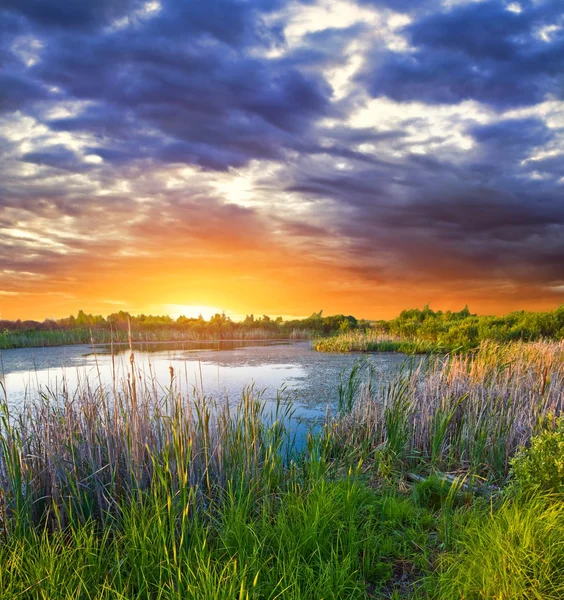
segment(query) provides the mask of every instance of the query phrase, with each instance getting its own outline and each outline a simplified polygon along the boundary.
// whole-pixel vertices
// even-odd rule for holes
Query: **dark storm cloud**
[[[527,118],[525,119],[506,119],[485,125],[477,125],[469,129],[469,133],[473,136],[475,140],[483,144],[493,144],[497,150],[504,150],[517,158],[528,153],[533,145],[543,145],[552,139],[555,133],[548,128],[544,122],[537,118]]]
[[[321,67],[327,68],[345,64],[348,59],[347,46],[359,36],[370,29],[366,23],[357,23],[347,27],[331,27],[310,33],[305,35],[301,46],[287,52],[280,58],[271,62],[279,68],[285,66],[298,67],[310,72]]]
[[[349,259],[365,277],[379,279],[384,271],[390,278],[399,277],[408,279],[463,280],[469,277],[492,281],[501,277],[523,283],[561,280],[564,276],[564,191],[539,180],[508,180],[503,173],[504,161],[485,178],[493,184],[489,187],[482,184],[483,175],[473,163],[463,168],[453,166],[446,162],[429,169],[429,164],[415,156],[395,166],[358,170],[352,175],[303,176],[289,188],[309,195],[334,198],[340,206],[347,205],[349,212],[346,219],[334,218],[336,236],[351,241],[348,247]],[[479,133],[487,138],[491,133],[485,129]]]
[[[262,17],[281,6],[279,1],[242,2],[235,0],[219,0],[211,2],[164,2],[155,13],[132,15],[132,10],[142,10],[142,3],[85,2],[77,3],[16,2],[4,5],[3,18],[21,17],[41,42],[40,59],[25,70],[25,78],[11,74],[0,99],[0,110],[15,110],[32,101],[46,96],[45,89],[56,89],[59,97],[89,101],[90,105],[74,116],[45,120],[54,130],[91,133],[108,137],[97,153],[105,159],[134,160],[142,156],[190,163],[214,170],[243,165],[253,158],[281,158],[284,148],[298,147],[314,120],[331,112],[331,89],[317,72],[301,73],[296,60],[276,65],[259,54],[284,41],[278,26],[267,26]],[[131,22],[116,30],[108,26],[127,14]],[[149,142],[145,133],[149,128],[154,132]]]
[[[19,35],[27,32],[20,19],[13,15],[0,12],[0,112],[10,112],[27,108],[36,101],[46,99],[48,95],[47,91],[41,83],[28,76],[25,72],[25,66],[22,59],[15,51],[14,45]]]
[[[381,11],[380,19],[307,32],[294,43],[284,37],[288,14],[301,24],[300,3],[287,0],[163,0],[159,6],[133,0],[5,0],[0,9],[0,124],[7,132],[0,140],[0,229],[23,228],[34,236],[2,235],[0,257],[3,267],[50,274],[91,254],[117,264],[120,249],[157,254],[169,247],[180,254],[186,246],[212,252],[272,252],[269,231],[285,237],[289,247],[326,249],[335,263],[378,282],[382,277],[418,280],[508,279],[553,284],[564,279],[564,188],[559,180],[564,172],[563,133],[533,108],[548,98],[564,99],[564,33],[556,27],[564,24],[560,2],[521,2],[522,12],[514,13],[502,1],[458,2],[450,6],[435,0],[358,0],[363,9]],[[261,173],[252,208],[236,206],[227,193],[224,199],[213,184],[256,162]],[[355,111],[364,108],[370,98],[386,97],[400,104],[390,117],[382,107],[374,109],[372,124],[352,124]],[[355,51],[363,64],[340,95],[332,89],[334,70],[348,68]],[[455,109],[465,99],[481,103],[481,115],[440,113],[443,104]],[[409,13],[410,23],[399,30],[381,32],[392,13]],[[411,49],[396,52],[384,44],[392,35],[405,37]],[[402,117],[402,102],[426,103],[428,109]],[[305,211],[294,215],[284,205],[285,193]],[[48,232],[49,225],[76,233],[68,239]],[[528,116],[503,114],[515,107],[530,107]],[[44,234],[57,242],[51,247],[42,247]]]
[[[62,145],[57,145],[49,147],[44,150],[39,152],[32,152],[24,154],[21,158],[22,161],[55,168],[56,169],[70,170],[75,172],[88,169],[89,165],[82,162],[75,152]]]
[[[86,69],[76,65],[73,55],[59,56],[55,66],[41,73],[55,85],[67,80],[67,88],[76,97],[96,100],[102,104],[74,118],[60,119],[53,122],[54,129],[90,132],[97,135],[111,130],[113,141],[120,140],[122,153],[128,143],[134,146],[133,157],[137,157],[137,149],[144,147],[143,129],[150,128],[161,134],[162,138],[154,137],[146,148],[157,157],[168,155],[187,163],[211,167],[241,166],[253,158],[279,157],[283,148],[292,148],[302,142],[294,136],[306,134],[312,120],[329,112],[329,88],[317,75],[306,77],[296,70],[288,69],[278,72],[270,72],[262,61],[233,56],[228,50],[204,48],[195,56],[192,50],[183,61],[177,58],[169,64],[157,64],[135,56],[132,50],[122,71],[113,71],[110,65],[118,63],[121,52],[108,51],[107,62]],[[119,123],[119,114],[124,115],[128,128]],[[90,76],[90,69],[98,73],[96,79]],[[112,79],[117,79],[117,88],[112,85]]]
[[[235,47],[257,43],[269,43],[274,40],[280,42],[282,38],[279,29],[266,26],[260,16],[284,6],[284,0],[257,0],[253,2],[243,2],[235,0],[212,0],[205,2],[184,2],[180,3],[175,0],[165,0],[162,4],[163,8],[162,15],[155,23],[156,28],[168,35],[207,34],[215,39]]]
[[[414,46],[458,52],[477,59],[486,58],[497,60],[512,60],[523,45],[527,44],[534,21],[528,14],[511,12],[498,0],[479,3],[462,4],[446,12],[439,12],[421,19],[409,26],[407,30]]]
[[[43,86],[26,77],[8,73],[0,73],[0,112],[11,112],[22,109],[39,100],[49,97]]]
[[[21,62],[14,54],[11,48],[15,38],[23,31],[22,24],[17,17],[5,13],[0,16],[0,68],[4,70],[12,66],[21,66]]]
[[[141,0],[102,0],[78,2],[63,0],[3,0],[2,7],[6,12],[25,17],[30,23],[41,28],[71,29],[85,30],[94,29],[110,23],[115,19],[127,14],[131,9],[142,5]]]
[[[468,133],[472,135],[477,145],[474,154],[474,158],[468,162],[470,168],[476,176],[481,176],[482,181],[496,182],[502,189],[511,190],[518,190],[523,189],[523,183],[519,178],[530,173],[531,169],[538,170],[537,161],[527,161],[534,153],[535,149],[541,149],[556,138],[558,132],[550,129],[539,118],[526,118],[524,119],[505,119],[486,125],[475,125],[468,128]],[[557,187],[554,192],[558,195],[563,191]]]
[[[403,30],[415,49],[407,52],[392,52],[377,47],[367,67],[360,77],[373,96],[387,96],[398,101],[416,100],[428,103],[455,103],[470,99],[489,104],[500,109],[510,107],[532,105],[541,101],[550,93],[564,99],[564,35],[558,31],[544,40],[540,38],[541,27],[561,26],[564,21],[563,11],[556,6],[560,3],[551,0],[524,7],[520,14],[507,9],[506,3],[498,0],[490,0],[483,2],[460,3],[449,9],[438,10],[415,20]]]
[[[533,164],[534,168],[540,173],[559,179],[562,178],[562,174],[564,173],[564,153],[535,160]]]
[[[385,272],[387,278],[463,281],[469,279],[493,282],[500,279],[532,285],[558,282],[564,278],[564,187],[554,180],[562,177],[564,156],[561,130],[549,127],[538,117],[496,119],[481,125],[469,119],[463,131],[473,139],[473,148],[463,154],[459,151],[452,155],[409,154],[409,141],[403,136],[390,135],[381,142],[403,152],[404,157],[373,163],[369,169],[358,162],[342,174],[325,168],[318,173],[300,171],[288,190],[316,198],[332,198],[338,207],[347,207],[346,219],[337,207],[331,220],[334,225],[333,235],[348,242],[346,252],[359,275],[379,281]],[[535,152],[547,147],[554,147],[556,155],[530,161]],[[424,118],[403,120],[404,127],[425,128]],[[359,130],[358,140],[370,139],[369,131]],[[352,133],[336,129],[335,136],[350,137]],[[549,177],[534,178],[534,172],[542,172]],[[464,161],[453,160],[464,155]]]
[[[258,16],[278,8],[284,3],[278,0],[256,0],[252,2],[243,2],[236,0],[207,0],[203,2],[164,0],[159,4],[163,7],[155,23],[155,29],[168,36],[185,36],[205,34],[226,43],[238,45],[251,39],[260,40],[270,36],[279,37],[279,32],[261,26]],[[98,31],[113,24],[123,18],[142,19],[147,4],[146,0],[84,0],[80,1],[56,0],[4,0],[2,8],[10,16],[22,16],[38,33],[47,30],[89,32]]]

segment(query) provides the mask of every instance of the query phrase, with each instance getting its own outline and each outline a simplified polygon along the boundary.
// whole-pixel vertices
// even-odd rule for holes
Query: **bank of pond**
[[[0,430],[0,587],[2,598],[253,599],[443,598],[554,599],[564,596],[564,342],[484,344],[473,355],[441,355],[406,366],[381,385],[371,377],[370,363],[362,361],[340,380],[338,405],[299,444],[292,426],[294,406],[281,394],[273,404],[250,388],[232,405],[180,390],[172,373],[169,384],[158,389],[144,384],[133,360],[128,378],[112,387],[96,383],[32,398],[15,413],[8,396],[3,400]]]
[[[564,305],[547,312],[517,311],[501,316],[472,314],[467,307],[460,311],[434,311],[428,305],[421,309],[404,310],[394,319],[369,321],[342,314],[326,316],[320,311],[306,318],[287,320],[277,317],[247,315],[244,320],[234,321],[223,313],[214,315],[211,319],[161,316],[131,315],[123,310],[107,317],[79,312],[77,316],[40,322],[0,320],[0,349],[65,345],[72,344],[103,344],[137,342],[145,343],[195,341],[294,339],[313,339],[315,350],[329,352],[395,352],[418,354],[473,351],[484,341],[503,343],[518,341],[564,340]]]

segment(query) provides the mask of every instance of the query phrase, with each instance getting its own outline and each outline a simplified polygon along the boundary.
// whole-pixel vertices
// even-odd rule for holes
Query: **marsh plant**
[[[343,450],[370,454],[385,458],[382,451],[407,466],[424,462],[442,470],[470,472],[502,483],[507,477],[512,456],[541,428],[546,415],[563,413],[564,407],[564,342],[542,342],[501,345],[485,341],[474,355],[450,355],[429,357],[404,369],[389,383],[383,386],[363,387],[353,403],[347,398],[347,410],[329,424],[333,441]]]
[[[318,433],[309,432],[303,444],[296,444],[292,405],[282,397],[271,403],[250,387],[236,403],[212,402],[196,390],[186,390],[172,370],[166,387],[139,372],[132,352],[128,376],[105,387],[100,380],[84,380],[77,389],[44,390],[15,411],[4,395],[0,433],[0,586],[3,598],[273,599],[364,598],[558,598],[562,591],[562,501],[555,496],[497,494],[509,474],[512,456],[546,430],[548,414],[557,419],[563,408],[564,344],[539,342],[533,344],[483,345],[474,356],[437,356],[407,364],[388,385],[378,386],[366,362],[341,379],[341,404]],[[472,481],[477,474],[488,485],[489,495],[476,494]]]

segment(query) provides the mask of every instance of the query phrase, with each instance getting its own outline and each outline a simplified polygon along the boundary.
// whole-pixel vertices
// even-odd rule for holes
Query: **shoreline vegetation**
[[[141,378],[132,353],[129,377],[106,386],[93,378],[76,389],[47,390],[28,400],[17,415],[5,394],[0,407],[0,585],[3,599],[231,599],[454,599],[545,600],[564,597],[564,462],[564,341],[482,343],[476,352],[411,360],[387,384],[379,386],[367,357],[342,378],[337,409],[300,443],[292,429],[293,407],[283,395],[272,405],[249,387],[236,405],[213,403],[196,392],[187,393],[173,371],[167,388]]]
[[[224,314],[217,314],[208,320],[182,317],[175,320],[167,316],[133,316],[123,311],[104,317],[79,311],[78,315],[59,320],[33,321],[0,321],[0,349],[78,344],[102,344],[138,342],[160,342],[298,339],[312,339],[314,350],[321,352],[398,352],[408,354],[443,354],[475,351],[483,340],[504,343],[516,341],[564,340],[564,305],[552,311],[546,312],[517,311],[503,316],[484,316],[471,313],[467,307],[458,312],[434,311],[430,308],[403,310],[396,319],[368,321],[345,315],[323,316],[323,310],[306,318],[285,321],[281,318],[248,316],[240,322],[233,321]]]
[[[442,354],[453,353],[471,350],[473,348],[464,348],[454,345],[443,345],[429,340],[405,340],[398,337],[387,335],[377,331],[364,331],[343,333],[314,339],[312,346],[315,351],[320,352],[341,353],[358,352],[373,353],[384,352],[401,353],[409,355],[424,354]]]
[[[408,354],[431,354],[462,353],[476,351],[482,342],[487,341],[506,343],[518,341],[557,340],[564,340],[564,305],[552,311],[543,312],[518,311],[502,316],[481,316],[470,313],[467,307],[458,312],[442,311],[434,311],[427,306],[422,309],[403,310],[397,318],[387,321],[382,320],[372,322],[370,328],[342,331],[336,334],[314,339],[313,348],[321,352],[400,352]]]
[[[101,344],[139,342],[164,342],[236,340],[303,339],[311,339],[316,336],[327,335],[341,331],[364,329],[370,324],[349,315],[336,315],[324,317],[321,310],[307,318],[284,321],[281,317],[273,318],[266,315],[257,318],[251,314],[238,323],[224,314],[216,314],[207,321],[203,317],[195,318],[160,316],[132,315],[123,311],[107,316],[86,314],[80,310],[78,315],[58,320],[32,321],[0,321],[0,349],[85,344]]]

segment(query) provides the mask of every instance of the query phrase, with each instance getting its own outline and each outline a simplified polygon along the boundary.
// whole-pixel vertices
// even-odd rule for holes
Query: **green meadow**
[[[94,379],[77,390],[45,391],[15,411],[5,396],[0,411],[0,587],[2,599],[293,599],[406,598],[526,600],[564,598],[564,420],[564,342],[550,341],[497,343],[484,341],[474,353],[431,355],[405,365],[390,382],[380,386],[366,359],[341,378],[338,410],[300,441],[292,427],[293,406],[281,396],[274,407],[249,388],[236,404],[216,404],[201,395],[182,393],[173,373],[168,387],[157,389],[142,379],[132,355],[130,376],[107,387]]]

